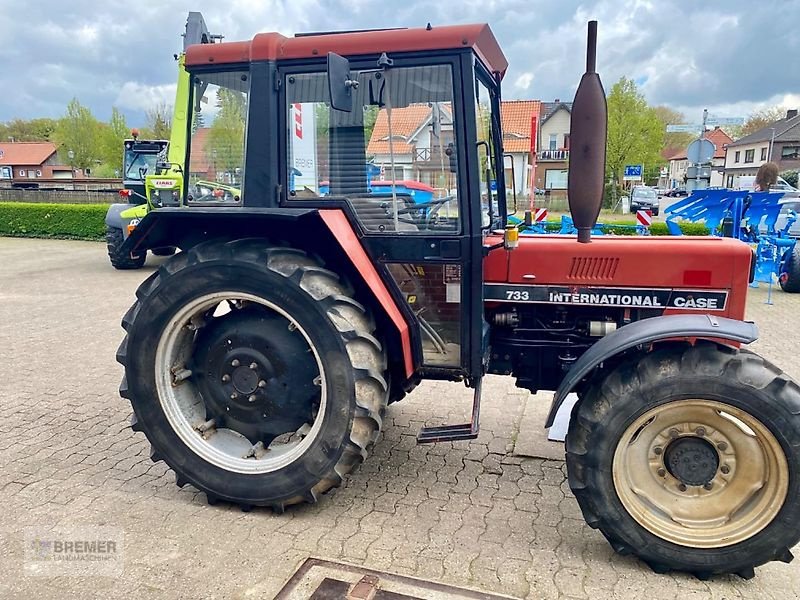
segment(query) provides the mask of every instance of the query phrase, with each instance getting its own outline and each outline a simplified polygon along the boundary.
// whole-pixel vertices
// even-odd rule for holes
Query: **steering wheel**
[[[398,209],[398,214],[409,214],[428,209],[425,218],[425,225],[428,229],[431,222],[443,205],[452,200],[456,199],[456,196],[450,195],[432,200],[427,202],[410,205]]]

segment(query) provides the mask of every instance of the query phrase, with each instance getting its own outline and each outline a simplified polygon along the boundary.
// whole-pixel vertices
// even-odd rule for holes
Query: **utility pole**
[[[773,149],[774,145],[775,133],[775,128],[773,127],[769,129],[771,129],[772,133],[770,142],[769,149],[768,161],[772,161]]]

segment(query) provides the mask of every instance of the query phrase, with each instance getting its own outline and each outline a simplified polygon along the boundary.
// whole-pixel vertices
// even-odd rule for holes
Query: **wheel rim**
[[[626,511],[643,527],[660,538],[682,546],[698,548],[716,548],[734,545],[752,537],[773,521],[786,500],[789,476],[787,460],[778,440],[760,421],[745,411],[725,403],[702,399],[689,399],[666,403],[647,411],[628,427],[618,443],[613,459],[613,480],[618,497]]]
[[[161,407],[173,430],[192,452],[213,465],[226,470],[246,474],[268,473],[284,468],[299,458],[313,443],[321,431],[327,403],[326,377],[318,350],[307,333],[289,313],[266,299],[247,293],[224,291],[202,296],[185,305],[171,318],[161,334],[156,350],[156,387]],[[220,376],[217,390],[203,385],[203,377],[216,379],[208,364],[195,365],[191,362],[196,353],[195,344],[202,331],[223,319],[229,318],[244,308],[260,310],[271,318],[282,320],[286,331],[302,340],[313,359],[308,359],[315,367],[314,387],[316,396],[313,410],[309,406],[310,419],[295,429],[284,432],[265,443],[254,440],[254,432],[243,425],[244,421],[232,421],[231,413],[248,408],[249,401],[256,406],[264,406],[265,398],[256,397],[259,383],[268,393],[275,365],[263,365],[264,381],[253,383],[237,357],[231,362],[230,375],[224,382]],[[218,393],[234,384],[246,395],[228,403]],[[274,423],[277,415],[264,411],[263,423]]]

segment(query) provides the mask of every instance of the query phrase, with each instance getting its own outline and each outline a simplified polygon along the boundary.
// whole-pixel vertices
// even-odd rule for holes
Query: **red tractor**
[[[569,198],[579,237],[525,235],[508,225],[500,97],[507,62],[488,25],[297,35],[259,34],[251,41],[191,46],[185,54],[193,85],[187,110],[217,105],[217,112],[192,134],[183,169],[188,178],[243,178],[242,207],[190,207],[191,184],[179,207],[153,209],[125,241],[124,252],[169,246],[182,249],[144,281],[122,323],[127,335],[117,354],[126,371],[120,392],[133,406],[132,427],[150,439],[153,460],[164,460],[175,472],[178,485],[191,484],[216,501],[283,510],[294,503],[316,501],[363,461],[378,437],[388,403],[399,401],[424,378],[462,382],[475,391],[472,423],[422,429],[420,443],[476,438],[482,378],[487,374],[508,374],[527,390],[557,390],[547,426],[570,391],[578,394],[566,442],[569,483],[589,525],[600,530],[619,553],[635,553],[658,571],[683,570],[705,577],[728,572],[751,578],[755,567],[771,560],[791,561],[790,548],[800,540],[800,388],[783,371],[741,346],[757,339],[756,325],[743,320],[753,257],[749,246],[729,238],[588,237],[599,213],[604,175],[606,118],[605,96],[594,66],[596,23],[591,22],[587,66],[572,111]],[[366,174],[379,168],[385,181],[419,181],[435,191],[422,201],[395,185],[369,186]]]

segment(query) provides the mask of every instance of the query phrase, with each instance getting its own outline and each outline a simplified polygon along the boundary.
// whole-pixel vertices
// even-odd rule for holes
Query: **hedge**
[[[54,204],[4,202],[0,204],[0,235],[23,237],[61,238],[72,239],[103,240],[105,233],[105,225],[104,221],[108,206],[104,204]],[[606,226],[606,232],[621,235],[632,235],[636,233],[634,221],[611,223]],[[708,228],[702,223],[679,223],[684,235],[709,235]],[[657,222],[652,224],[650,231],[651,235],[669,235],[666,223]],[[546,225],[548,232],[557,232],[561,226],[560,222],[550,221]]]
[[[103,240],[105,235],[105,217],[109,205],[95,204],[57,204],[2,202],[0,206],[0,235],[19,237],[55,238],[68,239]]]
[[[629,222],[617,222],[606,224],[604,229],[607,234],[612,233],[616,235],[636,235],[635,222],[631,221]],[[679,226],[684,235],[701,236],[706,236],[710,233],[708,227],[703,223],[681,222]],[[666,223],[661,222],[656,222],[651,225],[650,230],[650,234],[656,236],[663,236],[670,235]],[[561,221],[548,221],[546,224],[546,231],[553,233],[558,232],[561,228]]]

